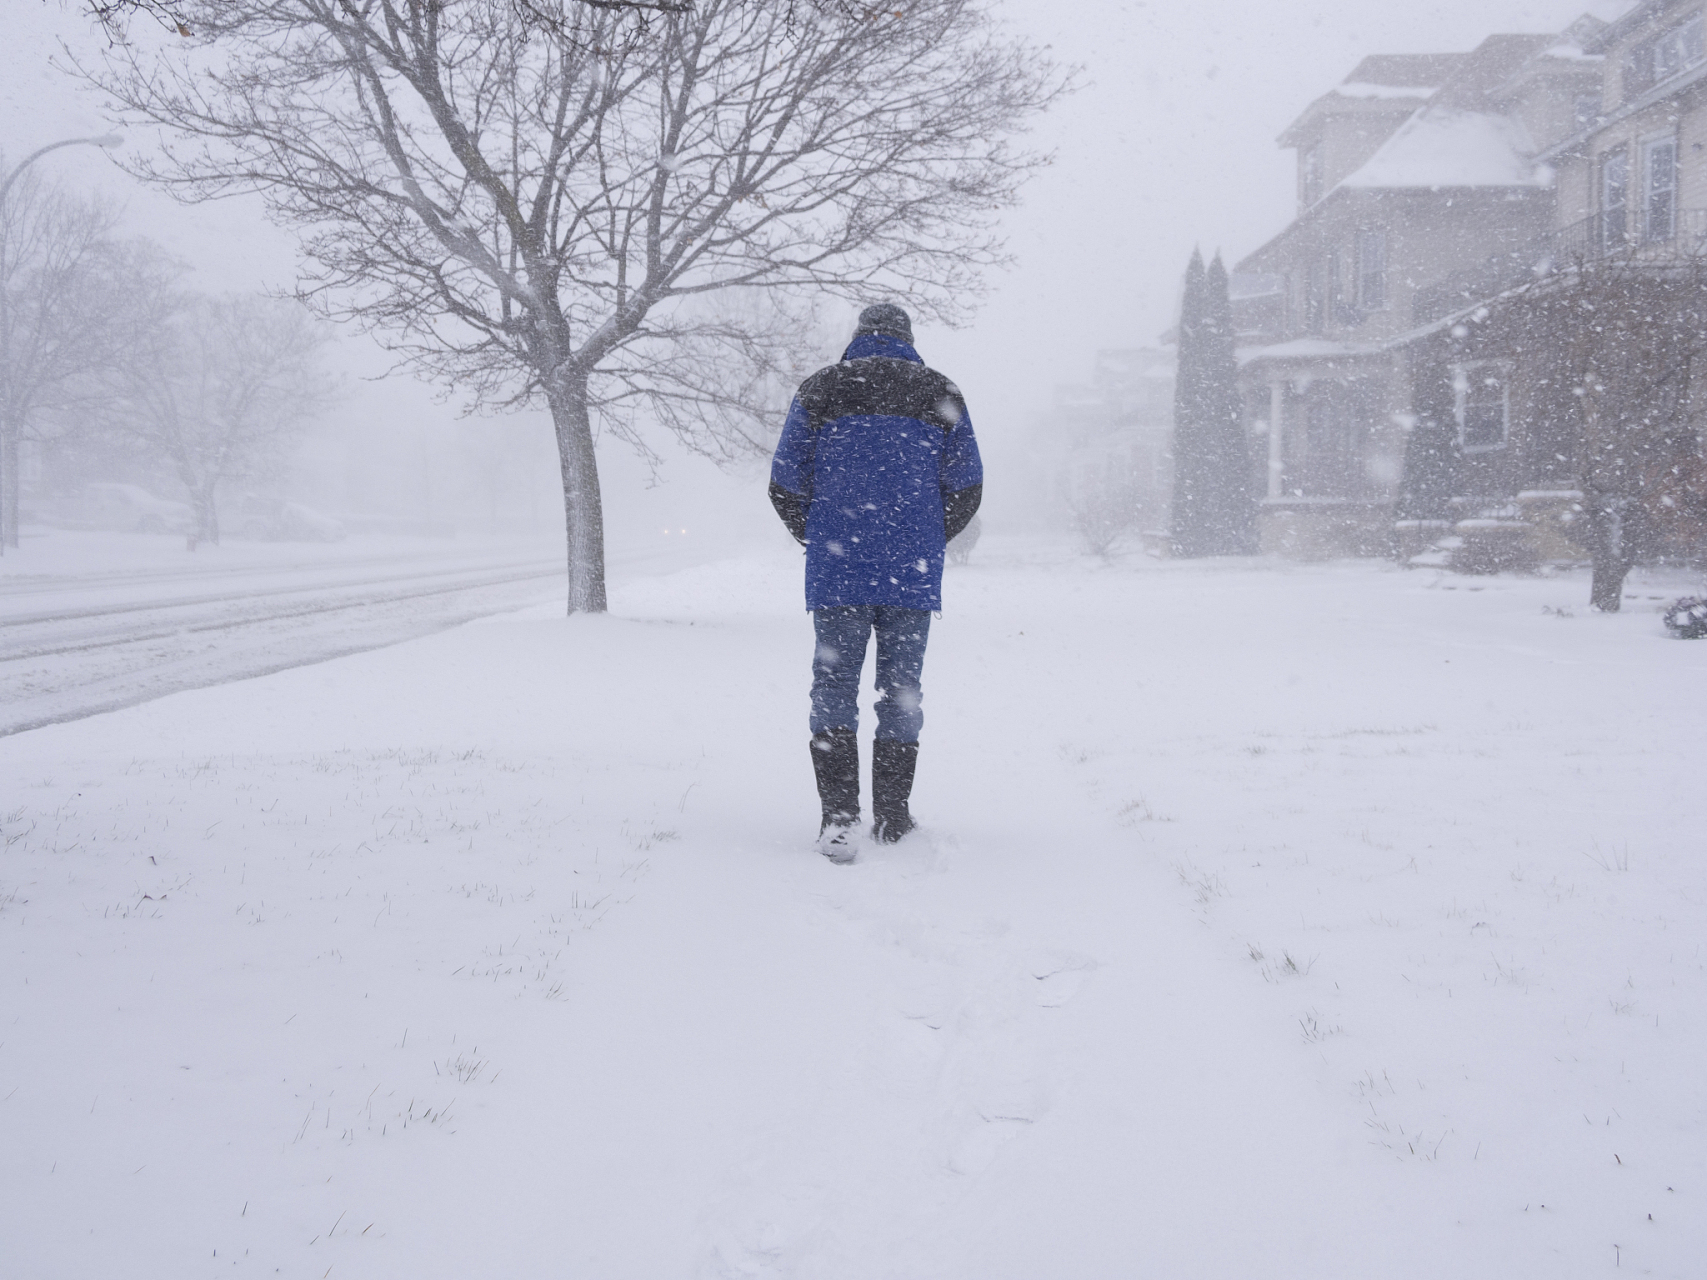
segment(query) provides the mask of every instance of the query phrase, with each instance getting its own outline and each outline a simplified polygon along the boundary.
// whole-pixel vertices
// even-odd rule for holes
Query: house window
[[[1304,275],[1304,329],[1308,335],[1318,335],[1322,332],[1324,317],[1324,300],[1322,266],[1321,262],[1311,262],[1306,267]]]
[[[1627,234],[1628,172],[1628,158],[1626,148],[1620,147],[1604,155],[1601,160],[1601,192],[1600,211],[1602,248],[1610,253],[1624,246]]]
[[[1700,11],[1652,39],[1634,47],[1627,56],[1624,67],[1624,97],[1628,99],[1639,95],[1670,78],[1707,60],[1707,23]]]
[[[1602,100],[1600,92],[1576,95],[1573,105],[1573,117],[1576,128],[1585,128],[1598,119],[1601,113]]]
[[[1509,395],[1507,366],[1498,362],[1480,362],[1453,368],[1453,378],[1460,447],[1467,454],[1503,448],[1507,443],[1509,434]]]
[[[1300,159],[1300,193],[1302,206],[1307,208],[1315,204],[1322,196],[1323,178],[1322,152],[1321,143],[1317,142],[1310,145],[1301,152]]]
[[[1357,235],[1357,298],[1360,309],[1366,313],[1385,310],[1387,306],[1387,252],[1386,233],[1381,230],[1362,230]]]
[[[1668,30],[1654,42],[1654,74],[1656,84],[1702,62],[1707,53],[1707,41],[1703,40],[1707,32],[1702,13],[1698,12],[1692,17]]]
[[[1668,241],[1674,236],[1676,223],[1677,165],[1677,143],[1674,137],[1651,140],[1643,148],[1645,178],[1643,216],[1643,238],[1649,242]]]

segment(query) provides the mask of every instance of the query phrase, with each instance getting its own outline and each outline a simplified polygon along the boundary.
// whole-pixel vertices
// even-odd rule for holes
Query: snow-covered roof
[[[1423,188],[1513,186],[1545,187],[1551,183],[1550,172],[1535,163],[1535,147],[1522,123],[1506,116],[1436,107],[1422,110],[1399,128],[1362,167],[1344,179],[1340,185],[1350,188]]]
[[[1439,86],[1401,86],[1351,81],[1338,84],[1331,92],[1337,96],[1349,98],[1367,98],[1426,99],[1434,94]]]

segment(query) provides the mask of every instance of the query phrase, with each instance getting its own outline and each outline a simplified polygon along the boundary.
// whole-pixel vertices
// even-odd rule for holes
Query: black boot
[[[882,843],[895,843],[915,828],[915,824],[909,813],[909,800],[913,784],[919,743],[915,742],[898,742],[879,739],[874,742],[872,774],[873,836]]]
[[[810,742],[810,751],[821,801],[822,817],[819,839],[820,852],[838,862],[852,861],[855,854],[853,838],[860,819],[859,756],[856,732],[851,729],[835,729],[814,735]]]

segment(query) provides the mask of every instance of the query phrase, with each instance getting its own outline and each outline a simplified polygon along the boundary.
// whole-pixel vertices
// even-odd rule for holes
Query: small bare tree
[[[1100,557],[1106,557],[1136,528],[1138,512],[1133,485],[1117,472],[1116,465],[1112,462],[1072,483],[1067,496],[1067,508],[1071,527],[1085,551]]]
[[[110,338],[110,314],[101,287],[113,247],[108,238],[116,219],[108,207],[76,198],[26,171],[10,182],[0,199],[0,546],[18,546],[21,446],[30,439],[40,440],[62,428],[77,386]],[[0,156],[0,174],[8,170]]]
[[[259,191],[276,218],[299,228],[312,269],[300,288],[331,316],[354,320],[477,403],[544,402],[554,419],[566,515],[570,611],[605,609],[602,503],[594,447],[596,422],[638,444],[644,410],[693,447],[717,457],[766,447],[778,379],[797,370],[803,322],[787,298],[902,296],[924,315],[952,322],[978,292],[982,269],[1003,258],[992,221],[1043,157],[1016,150],[1009,139],[1061,89],[1043,56],[998,34],[979,0],[900,0],[877,8],[834,0],[703,0],[639,14],[581,0],[185,0],[176,5],[193,35],[162,54],[118,44],[91,74],[137,124],[163,127],[179,140],[157,157],[129,161],[133,171],[190,200]],[[757,291],[764,304],[730,307],[715,299]]]
[[[1702,423],[1707,414],[1707,389],[1699,385],[1707,371],[1707,257],[1667,252],[1637,246],[1606,257],[1582,258],[1492,308],[1484,323],[1486,335],[1531,376],[1538,416],[1574,426],[1576,460],[1584,511],[1578,534],[1592,561],[1591,607],[1608,613],[1620,609],[1624,579],[1638,559],[1661,550],[1669,530],[1692,516],[1694,495],[1702,484]]]
[[[253,476],[278,460],[312,416],[328,403],[327,379],[317,360],[326,335],[302,306],[292,301],[252,296],[213,298],[177,291],[159,263],[152,263],[136,274],[125,298],[129,340],[108,374],[105,416],[110,428],[170,463],[188,492],[196,517],[198,539],[218,544],[220,536],[217,500],[220,486]]]

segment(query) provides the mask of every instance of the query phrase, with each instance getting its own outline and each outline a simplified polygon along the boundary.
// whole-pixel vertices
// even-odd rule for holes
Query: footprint
[[[1060,952],[1045,955],[1033,963],[1030,972],[1037,984],[1036,1004],[1050,1008],[1062,1007],[1075,998],[1099,963],[1094,958],[1077,953]]]
[[[1004,1147],[1033,1123],[1031,1119],[1014,1116],[986,1116],[973,1112],[957,1118],[956,1131],[945,1163],[949,1172],[970,1177],[982,1174],[993,1164]]]
[[[722,1205],[710,1213],[710,1248],[697,1273],[706,1280],[778,1280],[798,1274],[803,1263],[822,1245],[825,1234],[823,1222],[822,1188],[805,1185],[778,1192],[754,1180],[745,1187],[745,1197],[726,1196]]]

